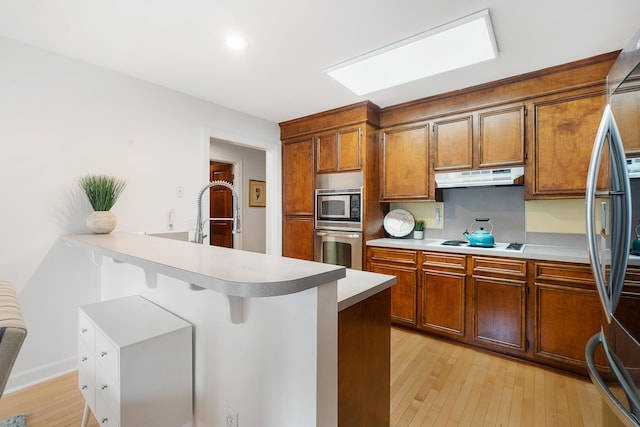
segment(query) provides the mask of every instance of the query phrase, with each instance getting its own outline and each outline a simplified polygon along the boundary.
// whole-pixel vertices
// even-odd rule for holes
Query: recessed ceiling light
[[[325,73],[358,95],[362,95],[491,59],[496,57],[498,51],[488,9],[416,35],[344,62],[325,70]]]
[[[246,40],[240,36],[235,35],[227,38],[226,43],[228,47],[234,50],[241,50],[245,48],[246,48],[247,44]]]

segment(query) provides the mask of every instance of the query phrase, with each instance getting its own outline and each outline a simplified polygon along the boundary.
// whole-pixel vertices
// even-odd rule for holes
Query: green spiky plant
[[[126,180],[111,176],[103,175],[88,175],[80,178],[78,183],[85,193],[94,211],[109,211],[113,206],[126,186]]]
[[[425,221],[421,219],[417,219],[414,224],[414,231],[424,231],[425,223]]]

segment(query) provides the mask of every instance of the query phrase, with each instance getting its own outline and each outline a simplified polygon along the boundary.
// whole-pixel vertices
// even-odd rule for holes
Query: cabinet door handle
[[[102,424],[107,424],[108,422],[108,418],[104,417],[106,418],[102,418],[101,421]]]
[[[107,384],[103,384],[101,387],[101,390],[105,390],[109,387],[108,386]]]
[[[81,388],[83,390],[85,390],[89,387],[86,385],[82,385]]]
[[[106,353],[108,352],[104,351],[102,352],[101,353],[101,357],[104,357],[108,354]]]
[[[87,361],[88,358],[85,356],[86,357],[82,357],[81,360],[83,362]]]
[[[87,331],[87,329],[86,328],[82,328],[81,331],[82,333],[86,333]]]

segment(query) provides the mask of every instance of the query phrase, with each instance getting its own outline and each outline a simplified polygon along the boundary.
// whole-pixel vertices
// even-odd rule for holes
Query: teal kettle
[[[636,239],[633,241],[632,246],[631,254],[634,255],[640,255],[640,222],[635,228]]]
[[[493,226],[489,218],[475,218],[475,220],[471,227],[471,234],[467,229],[463,234],[468,241],[470,246],[477,247],[491,247],[495,246],[495,242],[494,237],[492,234]],[[484,227],[479,227],[479,229],[474,231],[474,226],[477,222],[487,222],[491,227],[490,231],[485,230]],[[640,255],[640,241],[638,249]]]

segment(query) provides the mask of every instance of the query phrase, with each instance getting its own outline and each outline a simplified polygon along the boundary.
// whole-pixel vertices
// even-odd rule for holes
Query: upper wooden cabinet
[[[472,167],[473,158],[472,154],[473,150],[473,117],[469,115],[459,117],[449,118],[433,121],[433,128],[434,162],[434,171],[443,171],[453,169],[467,169]]]
[[[619,88],[611,98],[611,107],[620,132],[627,157],[640,157],[640,135],[637,131],[640,126],[640,116],[637,111],[640,111],[640,82],[636,79],[624,84],[623,87]]]
[[[326,174],[362,176],[363,195],[362,202],[363,227],[362,232],[362,250],[365,254],[365,241],[385,236],[382,221],[389,208],[387,204],[379,203],[379,182],[378,149],[379,107],[369,101],[365,101],[347,106],[280,123],[282,147],[282,192],[283,226],[282,241],[283,255],[306,259],[313,259],[313,239],[315,194],[316,178]]]
[[[302,139],[284,142],[282,146],[283,214],[302,214],[313,215],[314,205],[314,178],[313,155],[313,138]]]
[[[525,142],[525,119],[526,110],[524,105],[516,105],[487,110],[478,111],[463,115],[447,117],[433,121],[434,171],[438,172],[477,168],[483,168],[524,164]]]
[[[533,103],[534,119],[533,139],[530,151],[533,155],[533,165],[529,164],[529,172],[526,181],[526,196],[531,199],[542,198],[580,198],[585,196],[587,174],[593,145],[603,110],[605,99],[603,91],[598,91],[537,102]],[[599,185],[602,189],[606,184],[607,174],[601,172]]]
[[[381,136],[380,163],[381,167],[380,176],[381,200],[385,201],[404,200],[434,200],[434,191],[430,169],[429,136],[429,128],[426,123],[414,126],[393,128],[381,130]]]
[[[525,160],[525,118],[527,111],[523,104],[499,109],[478,112],[478,123],[477,154],[478,158],[476,163],[478,167],[492,167],[512,165],[523,165]]]
[[[316,173],[322,173],[361,170],[362,166],[361,144],[362,132],[361,128],[350,128],[316,136]]]

